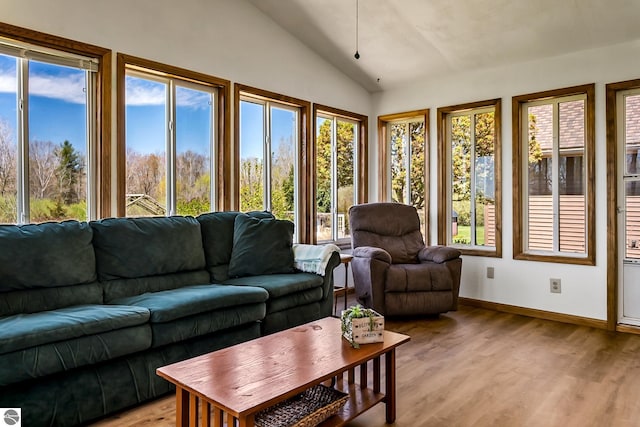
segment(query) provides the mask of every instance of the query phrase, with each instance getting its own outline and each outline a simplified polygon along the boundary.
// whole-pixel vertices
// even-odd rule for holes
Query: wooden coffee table
[[[396,414],[395,348],[410,340],[409,336],[389,331],[384,331],[384,342],[361,345],[359,349],[354,349],[341,335],[340,319],[328,317],[323,319],[157,369],[157,374],[176,385],[176,426],[197,426],[200,418],[202,426],[222,427],[225,422],[227,426],[253,427],[256,413],[275,404],[300,393],[312,386],[334,380],[336,388],[349,393],[350,398],[341,412],[325,421],[321,426],[341,426],[378,403],[384,402],[386,406],[386,423],[394,423]],[[381,359],[384,359],[384,377],[381,368]],[[384,380],[384,392],[380,388]]]

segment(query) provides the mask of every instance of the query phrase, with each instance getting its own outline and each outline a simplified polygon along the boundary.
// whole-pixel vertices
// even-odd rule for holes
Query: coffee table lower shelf
[[[349,393],[349,399],[341,410],[336,414],[321,423],[318,427],[334,427],[341,426],[354,419],[359,415],[385,399],[385,394],[376,392],[372,389],[368,388],[360,388],[358,384],[353,384],[346,390],[336,387],[341,391]]]

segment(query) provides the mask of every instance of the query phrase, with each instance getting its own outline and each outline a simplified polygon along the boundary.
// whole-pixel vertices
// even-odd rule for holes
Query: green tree
[[[66,139],[55,152],[58,162],[58,166],[56,169],[56,174],[58,181],[58,199],[67,205],[78,202],[78,198],[77,185],[79,177],[82,172],[82,164],[79,156],[72,144]]]
[[[425,180],[425,130],[423,122],[400,122],[390,125],[391,177],[391,191],[392,200],[401,203],[410,204],[420,210],[424,208],[425,194],[424,184]],[[407,201],[407,177],[410,185],[410,195]],[[409,158],[409,169],[407,172],[407,154]]]

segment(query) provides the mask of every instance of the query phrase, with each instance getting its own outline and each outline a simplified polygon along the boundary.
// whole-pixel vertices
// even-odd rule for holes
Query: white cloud
[[[126,80],[126,101],[127,105],[136,106],[143,106],[164,105],[166,99],[165,90],[165,86],[154,82],[150,82],[139,78],[132,78],[128,77]]]
[[[86,95],[84,90],[85,86],[85,74],[80,72],[64,76],[42,75],[35,75],[30,77],[29,82],[29,90],[32,95],[37,95],[49,98],[59,99],[71,103],[84,104],[86,101]]]
[[[127,105],[136,106],[154,106],[165,105],[166,101],[165,85],[160,83],[150,81],[140,78],[131,78],[129,76],[126,80],[126,101]],[[210,100],[210,95],[205,92],[178,87],[176,94],[178,106],[199,109],[207,107]]]
[[[177,105],[181,107],[187,107],[196,109],[200,109],[208,107],[211,98],[209,93],[205,92],[188,89],[179,88],[176,95],[177,99]]]
[[[0,70],[0,93],[15,93],[17,86],[16,78],[15,73],[11,74],[7,74]]]
[[[68,102],[82,104],[86,102],[86,96],[84,91],[85,83],[84,73],[79,72],[67,75],[32,75],[29,81],[29,88],[30,94],[50,98],[57,99]],[[17,79],[15,73],[7,73],[3,71],[0,71],[0,93],[15,93],[17,90]]]

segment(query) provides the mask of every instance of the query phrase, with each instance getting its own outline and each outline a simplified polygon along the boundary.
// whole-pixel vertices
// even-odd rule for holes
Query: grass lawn
[[[458,234],[455,236],[453,236],[453,242],[463,244],[471,244],[471,226],[466,226],[458,225]],[[476,240],[476,245],[484,245],[484,226],[479,226],[481,227],[476,227],[477,231],[476,236],[477,242]]]

